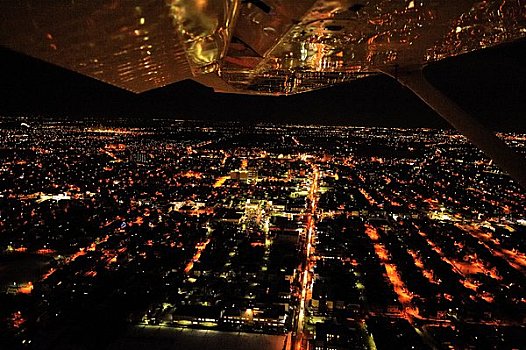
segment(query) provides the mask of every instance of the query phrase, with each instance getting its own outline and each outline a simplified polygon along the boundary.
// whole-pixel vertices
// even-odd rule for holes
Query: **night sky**
[[[272,97],[237,95],[215,93],[210,89],[189,80],[137,95],[81,75],[0,47],[0,84],[1,88],[0,111],[1,115],[59,115],[73,118],[90,117],[165,117],[177,119],[198,119],[231,120],[251,122],[262,121],[309,124],[365,125],[395,127],[447,127],[446,123],[409,91],[388,77],[376,76],[321,90],[288,97]],[[489,127],[495,130],[526,131],[526,40],[441,61],[426,68],[427,77],[466,110]]]

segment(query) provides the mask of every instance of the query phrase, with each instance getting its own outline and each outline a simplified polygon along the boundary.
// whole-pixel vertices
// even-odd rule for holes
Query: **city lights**
[[[200,328],[225,341],[232,330],[276,350],[346,348],[381,349],[404,346],[419,348],[465,344],[480,346],[482,341],[498,348],[517,347],[523,330],[526,256],[523,242],[526,192],[461,137],[451,131],[258,124],[253,127],[231,123],[159,121],[155,128],[116,128],[87,121],[68,123],[54,121],[1,130],[0,148],[5,155],[1,168],[0,212],[3,297],[12,299],[1,321],[18,343],[44,345],[50,341],[66,343],[71,340],[43,338],[37,329],[67,330],[77,325],[104,324],[105,318],[139,332],[180,330],[178,341],[198,342]],[[98,328],[99,335],[123,345],[134,341],[127,335],[108,333]],[[524,134],[501,134],[524,152],[526,146]],[[20,309],[28,299],[36,306]]]

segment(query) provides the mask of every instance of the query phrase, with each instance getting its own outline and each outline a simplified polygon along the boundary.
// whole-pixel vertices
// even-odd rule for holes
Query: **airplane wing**
[[[126,1],[122,0],[54,1],[0,1],[0,45],[137,93],[161,87],[185,79],[193,79],[222,92],[257,94],[286,95],[323,88],[397,67],[421,66],[445,58],[519,39],[526,37],[526,4],[521,0],[478,1],[468,0],[419,0],[403,1],[381,0],[362,1],[340,0],[159,0]]]

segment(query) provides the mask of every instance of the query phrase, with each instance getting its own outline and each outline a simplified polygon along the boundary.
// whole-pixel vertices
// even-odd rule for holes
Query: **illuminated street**
[[[296,328],[295,332],[296,336],[294,349],[308,349],[307,342],[304,333],[305,317],[306,305],[309,304],[312,293],[312,275],[313,271],[311,270],[312,264],[311,254],[314,249],[312,245],[315,239],[315,221],[314,216],[316,215],[317,205],[317,194],[319,178],[319,170],[316,164],[311,164],[312,176],[310,180],[311,184],[307,198],[307,208],[305,224],[305,233],[304,250],[305,259],[302,265],[304,270],[300,271],[301,287],[299,309],[296,321]]]

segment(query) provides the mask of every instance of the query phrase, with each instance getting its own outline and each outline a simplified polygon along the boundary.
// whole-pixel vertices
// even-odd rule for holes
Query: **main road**
[[[301,295],[298,310],[296,316],[296,323],[295,332],[296,336],[292,348],[298,350],[303,349],[307,349],[307,339],[304,334],[305,312],[306,306],[310,300],[312,293],[310,289],[313,274],[310,268],[313,266],[312,261],[313,243],[315,234],[315,221],[314,217],[316,213],[318,201],[317,195],[319,179],[320,176],[318,166],[311,161],[307,160],[312,169],[311,184],[307,198],[307,203],[308,207],[306,213],[305,239],[302,246],[304,259],[301,265],[303,270],[300,272],[301,288]]]

